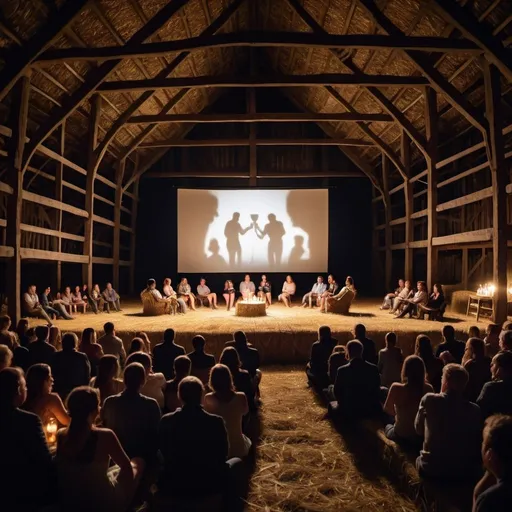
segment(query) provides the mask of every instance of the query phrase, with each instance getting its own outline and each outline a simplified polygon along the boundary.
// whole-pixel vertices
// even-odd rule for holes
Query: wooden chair
[[[153,294],[146,290],[144,290],[140,295],[142,301],[143,309],[143,315],[148,316],[158,316],[166,314],[176,314],[177,304],[177,300],[175,299],[168,300],[164,299],[157,299]]]
[[[356,294],[352,291],[347,289],[343,295],[338,299],[327,299],[327,312],[332,313],[345,315],[349,313],[350,306]]]
[[[417,308],[418,316],[419,319],[424,319],[427,315],[427,319],[441,321],[443,318],[447,305],[444,301],[439,308],[432,308],[425,305],[419,304]]]

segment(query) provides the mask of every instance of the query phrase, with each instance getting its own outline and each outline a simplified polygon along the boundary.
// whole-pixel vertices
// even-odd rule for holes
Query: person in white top
[[[252,282],[249,274],[244,275],[244,281],[241,282],[239,286],[239,290],[241,295],[242,295],[242,299],[249,299],[253,297],[255,293],[256,290],[254,282]]]
[[[36,293],[36,285],[30,285],[27,291],[23,297],[24,306],[24,310],[27,316],[41,318],[47,321],[51,326],[52,321],[48,315],[44,310],[42,306]]]
[[[278,300],[282,301],[286,307],[291,307],[291,302],[292,298],[296,291],[296,286],[291,276],[289,274],[283,284],[282,293],[278,296]]]
[[[202,301],[205,299],[208,301],[209,305],[212,309],[217,309],[217,293],[211,292],[210,288],[206,284],[205,278],[201,278],[200,283],[197,287],[198,298]]]
[[[132,363],[140,363],[144,368],[146,372],[146,381],[140,392],[143,395],[156,400],[161,409],[165,406],[165,398],[164,393],[166,385],[166,380],[163,373],[157,373],[153,372],[151,358],[146,352],[134,352],[126,359],[126,366]]]
[[[243,434],[242,429],[242,422],[243,418],[249,411],[247,399],[243,392],[236,392],[234,386],[231,373],[227,366],[220,364],[216,364],[212,369],[210,374],[209,387],[214,391],[205,395],[204,402],[204,408],[207,412],[223,417],[228,435],[229,446],[228,459],[234,457],[238,457],[242,458],[248,455],[250,449],[252,444],[250,439]]]

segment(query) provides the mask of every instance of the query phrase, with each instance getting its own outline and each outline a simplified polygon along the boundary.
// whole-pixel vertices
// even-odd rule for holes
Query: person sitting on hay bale
[[[324,313],[333,312],[331,313],[347,314],[352,301],[356,295],[356,291],[353,278],[351,276],[347,276],[344,287],[337,293],[325,298],[324,304],[324,308],[321,308],[321,312]]]
[[[331,330],[329,326],[321,326],[318,331],[318,341],[314,342],[311,348],[311,352],[310,359],[306,368],[306,373],[308,380],[308,385],[321,390],[328,387],[330,381],[328,371],[328,362],[334,348],[337,344],[337,340],[331,337]]]

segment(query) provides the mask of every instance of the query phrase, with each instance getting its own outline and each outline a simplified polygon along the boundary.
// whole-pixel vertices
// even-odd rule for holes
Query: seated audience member
[[[255,393],[250,375],[246,370],[241,369],[241,362],[238,353],[234,347],[225,347],[219,359],[219,364],[227,366],[231,373],[234,385],[236,391],[244,393],[246,397],[248,405],[250,411],[255,411],[257,408],[255,402]]]
[[[95,284],[92,289],[88,296],[87,300],[92,311],[96,314],[103,310],[104,306],[104,301],[100,289],[99,284]]]
[[[325,309],[321,311],[327,313],[329,308],[336,302],[334,301],[340,301],[347,293],[349,291],[353,292],[355,297],[356,291],[353,278],[351,276],[347,276],[345,283],[345,285],[337,294],[327,297],[325,301]]]
[[[356,324],[353,331],[354,337],[356,340],[360,341],[363,346],[363,360],[364,360],[375,365],[378,363],[378,358],[376,348],[374,341],[366,337],[367,332],[364,324]]]
[[[155,346],[153,349],[153,367],[156,373],[157,372],[163,373],[167,380],[174,378],[174,360],[178,357],[185,354],[185,348],[175,343],[175,333],[174,329],[170,328],[164,331],[163,341]]]
[[[62,334],[60,329],[58,326],[52,325],[49,329],[49,337],[48,342],[58,351],[62,349]]]
[[[27,391],[27,398],[23,405],[23,409],[38,415],[43,425],[47,425],[51,420],[57,420],[59,424],[64,426],[69,424],[69,417],[62,401],[58,394],[52,392],[53,380],[50,367],[46,364],[35,364],[29,368],[26,379]]]
[[[446,351],[450,352],[454,359],[457,364],[461,364],[464,354],[466,346],[463,341],[458,341],[455,337],[455,329],[450,325],[445,325],[442,330],[442,335],[444,340],[437,348],[436,353],[436,357],[439,357],[442,352]]]
[[[468,338],[472,338],[472,337],[481,339],[481,335],[480,330],[478,326],[472,325],[474,326],[470,326],[468,330]]]
[[[3,441],[2,452],[0,459],[0,470],[2,491],[2,510],[9,511],[26,511],[39,510],[52,501],[54,477],[51,455],[45,437],[41,421],[37,415],[24,410],[20,408],[26,400],[27,390],[23,372],[18,368],[7,368],[0,371],[0,436]]]
[[[26,315],[30,317],[40,318],[46,320],[51,326],[52,322],[50,317],[43,308],[39,300],[39,298],[36,292],[36,285],[30,285],[27,290],[23,297],[23,308]]]
[[[242,431],[242,422],[243,418],[249,411],[247,400],[244,392],[236,392],[234,386],[232,376],[228,367],[221,364],[217,364],[212,369],[210,375],[209,386],[212,392],[205,395],[204,402],[204,407],[207,412],[217,415],[223,418],[227,429],[229,444],[228,458],[237,457],[242,458],[248,455],[252,443],[249,438],[244,435]]]
[[[281,293],[278,297],[278,300],[283,302],[286,307],[291,307],[291,303],[296,291],[296,285],[292,278],[289,274],[283,284]]]
[[[47,287],[41,295],[40,298],[40,303],[43,310],[47,313],[49,317],[57,318],[61,318],[69,320],[74,318],[70,315],[69,315],[65,308],[63,303],[59,300],[53,300],[51,296],[50,297],[51,288]]]
[[[241,461],[237,459],[227,460],[228,452],[228,436],[224,420],[218,416],[210,414],[203,409],[202,404],[204,389],[200,379],[190,376],[184,378],[179,384],[178,395],[183,407],[172,413],[164,415],[160,423],[159,446],[163,459],[163,469],[158,486],[162,499],[183,497],[189,500],[193,497],[204,498],[220,494],[224,495],[226,501],[222,510],[238,510],[238,506],[233,507],[232,502],[238,498],[232,475]],[[197,475],[208,475],[208,478],[198,478]]]
[[[10,332],[11,323],[11,319],[8,315],[0,316],[0,345],[6,345],[10,350],[13,350],[20,345],[19,344],[16,333],[11,331]]]
[[[408,313],[411,318],[417,311],[417,307],[419,304],[426,305],[428,301],[428,293],[426,285],[424,281],[418,281],[417,286],[417,291],[412,298],[403,300],[402,302],[404,306],[402,310],[395,318],[404,318]]]
[[[400,442],[414,446],[421,441],[421,437],[418,436],[415,429],[415,420],[419,405],[421,400],[426,393],[433,393],[433,388],[426,380],[426,375],[425,366],[421,358],[412,354],[406,358],[402,367],[401,382],[396,382],[391,385],[384,407],[384,412],[395,419],[394,424],[388,424],[385,428],[386,436],[393,441]]]
[[[224,284],[223,297],[226,303],[227,311],[230,311],[231,307],[235,306],[234,305],[235,297],[236,293],[235,289],[231,280],[227,280]]]
[[[348,363],[346,348],[344,345],[336,345],[333,349],[328,361],[329,377],[331,384],[334,384],[337,374],[337,370],[342,366]]]
[[[426,306],[433,309],[440,309],[442,305],[443,305],[445,301],[444,292],[441,284],[433,284],[433,290],[428,299]]]
[[[405,280],[404,287],[400,293],[393,299],[393,303],[391,309],[390,307],[389,313],[394,314],[396,313],[398,309],[405,305],[405,300],[413,297],[414,293],[412,290],[412,286],[410,280]]]
[[[28,349],[24,347],[20,346],[13,351],[13,357],[11,366],[21,368],[25,372],[27,371],[30,365],[30,355]]]
[[[475,403],[484,385],[491,380],[491,359],[485,355],[485,345],[482,339],[472,337],[467,340],[466,345],[465,353],[462,360],[462,364],[468,373],[469,377],[468,385],[466,387],[466,398]]]
[[[30,366],[31,365],[39,363],[51,364],[54,355],[56,351],[55,347],[54,347],[48,343],[49,335],[49,330],[48,326],[37,326],[35,329],[36,340],[32,342],[28,345]]]
[[[184,314],[187,312],[187,306],[185,301],[182,297],[178,297],[177,293],[174,290],[171,285],[171,278],[165,278],[163,284],[163,297],[168,300],[172,299],[176,299],[181,313]],[[156,283],[155,288],[156,290]]]
[[[72,391],[67,401],[71,419],[69,427],[58,432],[56,460],[59,488],[59,504],[63,510],[70,510],[82,512],[91,511],[100,511],[123,512],[129,509],[144,468],[144,461],[137,459],[130,460],[115,432],[108,428],[99,428],[95,426],[100,408],[99,392],[89,387],[80,387]],[[109,469],[111,459],[117,465]]]
[[[332,274],[328,276],[328,284],[326,289],[320,296],[320,302],[319,306],[321,311],[324,311],[325,309],[326,300],[331,297],[337,294],[339,290],[339,286]]]
[[[487,472],[493,476],[496,483],[485,490],[477,496],[473,508],[474,512],[505,512],[509,510],[512,499],[512,444],[510,441],[512,438],[512,417],[504,415],[496,415],[491,417],[486,421],[483,433],[482,452],[482,459]]]
[[[165,376],[161,373],[154,373],[152,367],[152,363],[150,355],[143,352],[137,352],[132,354],[128,357],[126,362],[127,364],[138,363],[144,367],[146,374],[146,380],[141,392],[145,396],[152,398],[156,400],[160,408],[163,408],[165,404],[164,393],[166,382]]]
[[[389,293],[385,295],[383,302],[380,308],[382,310],[387,310],[392,309],[394,299],[398,297],[405,287],[405,282],[403,279],[399,279],[398,282],[398,286],[394,291]]]
[[[445,367],[447,364],[456,363],[455,359],[449,351],[446,350],[440,354],[439,358],[442,362]]]
[[[316,281],[309,292],[304,295],[302,301],[302,307],[312,307],[317,305],[317,302],[322,295],[327,289],[327,285],[324,282],[322,276],[318,276]]]
[[[327,326],[321,326],[318,331],[318,341],[314,342],[311,348],[310,359],[306,368],[306,372],[308,380],[308,384],[321,390],[328,387],[330,381],[328,371],[328,362],[334,348],[337,344],[337,340],[331,336],[331,329]]]
[[[146,373],[143,366],[139,363],[130,363],[124,370],[124,377],[125,390],[106,399],[101,411],[101,419],[104,426],[113,430],[116,434],[129,457],[140,457],[147,463],[154,463],[157,454],[158,444],[157,436],[160,417],[160,408],[155,400],[142,394],[146,378]]]
[[[87,328],[83,330],[79,347],[79,351],[86,354],[88,358],[91,368],[91,376],[96,376],[98,367],[101,358],[104,354],[102,346],[97,343],[96,331],[92,328]]]
[[[197,377],[205,384],[208,382],[210,370],[215,364],[215,358],[213,355],[205,353],[205,349],[206,341],[204,337],[200,335],[196,335],[192,340],[193,351],[187,354],[187,356],[191,361],[191,375]]]
[[[341,366],[338,370],[334,386],[334,395],[337,401],[331,404],[334,413],[348,420],[357,420],[379,416],[383,413],[380,401],[380,377],[377,366],[363,360],[363,352],[364,348],[361,342],[357,340],[352,340],[347,345],[347,350],[349,361],[346,365]]]
[[[260,358],[258,349],[249,344],[246,336],[243,331],[236,331],[233,336],[234,340],[226,342],[225,346],[234,346],[240,358],[242,365],[242,369],[247,370],[253,382],[253,386],[257,397],[260,397],[259,386],[261,380],[262,374],[259,369],[260,363]]]
[[[217,294],[212,292],[211,292],[210,288],[206,285],[206,279],[201,277],[200,283],[197,287],[197,291],[198,297],[201,301],[206,300],[212,309],[217,309]]]
[[[272,301],[271,289],[271,285],[268,281],[266,275],[262,275],[261,281],[258,290],[257,294],[260,299],[264,299],[266,302],[267,307],[271,305]]]
[[[421,476],[449,480],[472,480],[479,475],[481,466],[480,448],[481,444],[481,435],[483,423],[480,408],[475,404],[468,401],[464,398],[465,388],[468,381],[468,374],[462,366],[457,364],[449,364],[443,368],[442,386],[441,393],[428,393],[422,398],[415,421],[416,432],[424,438],[423,447],[415,464]]]
[[[104,309],[108,314],[112,310],[119,312],[122,311],[120,305],[120,297],[118,293],[113,288],[111,283],[107,283],[105,289],[102,293],[102,297],[104,301]]]
[[[182,278],[178,287],[178,297],[182,299],[185,303],[192,311],[196,311],[195,302],[195,295],[191,292],[191,288],[188,282],[187,278]]]
[[[190,376],[191,366],[191,361],[186,355],[179,355],[174,359],[173,364],[174,367],[173,372],[173,378],[167,381],[165,389],[165,410],[168,412],[173,412],[182,405],[178,396],[178,390],[180,382],[186,377]]]
[[[17,334],[19,344],[23,347],[27,347],[31,341],[27,335],[27,331],[29,330],[29,323],[27,318],[23,318],[18,321],[16,328],[16,336]]]
[[[396,346],[397,338],[396,334],[393,332],[388,332],[385,337],[385,341],[386,347],[378,352],[378,367],[381,378],[382,385],[388,388],[395,382],[400,382],[402,369],[403,359],[402,350]]]
[[[494,414],[505,414],[512,415],[512,352],[504,351],[497,354],[492,358],[491,369],[492,381],[488,382],[484,385],[476,403],[480,406],[484,419]]]
[[[147,333],[143,331],[140,331],[136,333],[136,337],[141,339],[143,343],[142,344],[142,351],[148,354],[152,353],[151,352],[151,343],[149,337]]]
[[[104,354],[108,354],[115,355],[119,360],[121,367],[123,367],[126,359],[126,354],[122,340],[116,335],[114,323],[110,322],[104,323],[104,330],[105,334],[98,339],[98,344],[102,347]]]
[[[63,335],[62,344],[62,351],[55,353],[52,360],[51,365],[52,374],[54,379],[54,390],[64,400],[73,389],[80,386],[88,385],[90,380],[91,372],[91,368],[89,360],[86,354],[77,351],[78,339],[75,333],[67,333]]]
[[[487,324],[486,333],[486,337],[484,338],[486,355],[491,358],[495,356],[500,350],[499,343],[499,336],[501,331],[501,327],[497,324],[493,323]]]
[[[81,291],[81,287],[80,286],[76,286],[73,293],[72,294],[72,300],[73,304],[77,310],[80,309],[85,313],[87,304],[87,298],[83,299]]]
[[[426,370],[427,379],[434,389],[435,392],[440,392],[443,368],[443,363],[440,358],[436,357],[433,352],[430,338],[425,335],[420,335],[416,337],[415,350],[415,355],[419,356],[423,360]]]
[[[500,351],[512,351],[512,330],[503,331],[503,329],[501,333],[500,332],[499,343]]]
[[[13,359],[13,352],[5,345],[0,345],[0,371],[11,366]]]
[[[118,359],[112,355],[105,355],[100,358],[97,375],[90,380],[90,386],[99,390],[100,396],[100,402],[102,406],[106,399],[111,396],[116,395],[124,390],[124,383],[119,377],[120,368]]]
[[[136,352],[145,352],[145,344],[142,338],[136,337],[132,339],[130,343],[130,347],[128,352],[128,356]]]

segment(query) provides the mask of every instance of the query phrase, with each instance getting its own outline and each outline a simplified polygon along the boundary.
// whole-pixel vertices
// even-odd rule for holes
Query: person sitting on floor
[[[73,333],[65,333],[62,339],[62,351],[56,352],[51,363],[51,368],[54,381],[54,389],[64,401],[71,391],[77,387],[89,384],[91,373],[91,367],[87,355],[77,351],[78,337]]]
[[[509,510],[512,499],[512,444],[510,441],[512,438],[512,417],[504,415],[496,415],[490,417],[486,422],[483,433],[482,452],[482,459],[487,472],[493,476],[496,483],[479,494],[476,498],[473,509],[474,512],[505,512]]]
[[[398,281],[398,287],[392,292],[385,295],[383,302],[380,308],[382,310],[388,310],[392,308],[394,299],[399,296],[402,291],[404,290],[405,286],[405,282],[401,277]]]
[[[455,330],[452,325],[445,325],[442,330],[443,341],[437,348],[436,353],[436,357],[439,357],[442,352],[446,351],[450,352],[454,359],[457,364],[461,364],[464,353],[466,348],[464,342],[460,341],[455,338]]]
[[[480,474],[481,468],[481,460],[480,451],[483,422],[480,408],[475,404],[468,401],[464,398],[465,388],[468,381],[468,375],[465,369],[459,364],[449,364],[443,368],[442,389],[440,394],[428,393],[422,398],[415,422],[415,427],[417,434],[424,437],[423,448],[416,462],[417,468],[421,476],[429,478],[440,478],[446,480],[472,480]]]
[[[396,346],[397,340],[397,335],[393,332],[388,332],[385,337],[386,348],[380,350],[378,356],[378,367],[381,377],[381,381],[382,385],[388,388],[395,382],[400,382],[402,369],[403,359],[402,350]]]
[[[112,286],[111,282],[107,282],[105,290],[102,293],[102,297],[104,301],[104,310],[110,313],[111,309],[118,312],[122,311],[120,304],[120,296]]]
[[[469,379],[466,389],[466,398],[475,403],[484,385],[491,380],[491,359],[485,355],[485,345],[482,339],[472,337],[467,340],[466,345],[466,349],[462,360],[462,364],[468,373]]]
[[[330,385],[334,385],[338,369],[342,366],[348,363],[347,354],[345,345],[336,345],[333,349],[328,361],[328,366]]]
[[[153,349],[153,367],[156,373],[157,372],[163,373],[166,379],[169,380],[174,377],[174,360],[178,357],[185,354],[185,348],[175,343],[175,332],[173,328],[169,328],[164,331],[163,341],[155,346]]]
[[[11,324],[11,319],[8,315],[0,316],[0,345],[4,345],[8,347],[12,351],[16,349],[19,345],[16,333],[10,330]]]
[[[400,307],[404,306],[405,300],[413,297],[414,293],[413,294],[411,282],[412,281],[406,280],[404,284],[404,288],[402,290],[393,300],[392,306],[389,311],[390,314],[395,314]]]
[[[186,355],[178,355],[173,362],[173,378],[167,381],[164,394],[165,396],[165,408],[166,412],[173,412],[182,405],[181,404],[178,395],[178,390],[180,382],[186,377],[190,376],[191,366],[191,361]]]
[[[366,336],[367,332],[364,324],[356,324],[353,331],[354,339],[360,341],[364,348],[363,353],[362,359],[372,364],[377,365],[378,359],[375,342]]]
[[[331,336],[331,331],[330,327],[324,325],[319,328],[318,333],[318,341],[314,342],[311,348],[310,359],[306,368],[306,373],[308,380],[308,385],[321,390],[328,387],[330,381],[328,373],[328,362],[334,348],[337,344],[337,340]]]
[[[210,370],[215,364],[215,358],[212,354],[205,353],[205,349],[206,341],[204,337],[200,335],[196,335],[192,340],[193,351],[187,354],[187,356],[191,361],[191,375],[197,377],[205,384],[208,382]]]
[[[339,290],[339,286],[334,276],[331,273],[328,277],[328,284],[326,290],[321,294],[319,307],[321,312],[325,310],[325,306],[327,299],[337,294]]]
[[[139,363],[144,367],[146,374],[146,380],[141,392],[144,395],[156,400],[161,409],[165,406],[164,393],[166,382],[165,376],[161,373],[157,373],[153,372],[151,359],[150,355],[143,352],[137,352],[132,354],[127,358],[126,363],[128,365],[135,362]]]
[[[345,285],[337,294],[327,297],[325,301],[325,308],[321,311],[327,313],[331,307],[335,304],[336,301],[340,301],[350,290],[355,297],[356,291],[353,278],[350,276],[346,277]]]
[[[103,355],[99,362],[97,375],[90,380],[90,386],[99,390],[100,396],[100,402],[102,406],[107,398],[111,396],[116,395],[124,390],[124,382],[119,377],[120,368],[119,361],[115,356],[110,354],[108,355]]]
[[[426,373],[425,366],[421,358],[412,354],[406,358],[403,364],[401,375],[401,382],[396,382],[391,385],[384,407],[384,412],[395,419],[394,424],[390,424],[386,425],[385,430],[386,436],[390,439],[397,442],[403,442],[412,446],[416,446],[422,439],[417,434],[415,428],[415,420],[419,405],[421,400],[426,393],[433,393],[433,388],[426,380]]]
[[[303,297],[302,302],[302,307],[313,307],[317,305],[317,302],[322,295],[327,289],[327,285],[324,282],[322,276],[318,276],[315,283],[312,287],[310,292],[306,293]]]
[[[58,472],[59,494],[59,504],[62,510],[71,510],[79,512],[100,511],[121,512],[128,510],[137,489],[144,467],[144,461],[140,459],[130,459],[124,449],[125,445],[110,428],[99,428],[95,426],[100,408],[98,391],[89,387],[79,387],[72,391],[67,401],[71,419],[69,427],[58,432],[57,439],[56,465]],[[117,465],[109,469],[111,460]]]
[[[32,342],[28,345],[29,355],[29,365],[37,364],[38,363],[51,364],[54,355],[56,351],[55,347],[54,347],[48,343],[49,335],[49,330],[48,326],[37,326],[35,329],[36,340]]]
[[[239,510],[243,507],[233,507],[233,501],[238,504],[238,490],[234,484],[236,472],[241,463],[240,459],[227,460],[229,445],[225,422],[221,417],[206,412],[202,406],[204,387],[200,380],[190,375],[181,381],[178,388],[178,395],[183,407],[163,416],[160,423],[159,446],[163,459],[163,469],[158,484],[159,496],[162,501],[171,498],[183,498],[188,501],[196,497],[202,499],[221,494],[225,501],[222,510]],[[208,478],[197,478],[198,475],[208,475]]]
[[[122,340],[116,335],[114,323],[110,322],[104,323],[104,330],[105,334],[98,339],[98,344],[102,347],[104,354],[110,354],[116,356],[119,360],[121,367],[123,367],[126,359],[126,354],[124,346]]]
[[[380,401],[381,392],[380,385],[380,377],[377,366],[363,360],[363,354],[364,348],[361,342],[357,340],[352,340],[347,345],[347,350],[349,361],[346,365],[341,366],[338,370],[334,386],[334,395],[337,401],[330,404],[331,412],[348,420],[358,420],[381,416],[382,408]]]
[[[26,315],[30,317],[40,318],[47,321],[50,326],[52,322],[50,317],[43,308],[39,300],[39,298],[36,292],[36,285],[30,285],[27,290],[27,291],[23,296],[23,308]]]
[[[492,381],[488,382],[484,385],[476,403],[480,406],[484,419],[494,414],[507,414],[512,415],[512,352],[504,351],[497,354],[492,358],[491,369]]]
[[[102,346],[97,343],[97,338],[96,331],[92,328],[87,328],[83,330],[79,346],[79,351],[85,354],[88,358],[91,368],[91,376],[96,376],[98,367],[101,358],[104,354]]]
[[[425,281],[418,281],[417,286],[417,291],[411,299],[406,299],[401,302],[405,304],[402,310],[395,318],[404,318],[408,313],[410,318],[416,313],[418,304],[426,305],[428,301],[428,293]]]
[[[210,288],[206,285],[206,278],[201,278],[199,285],[197,286],[197,290],[198,298],[202,301],[206,299],[211,309],[217,309],[217,294],[212,292],[211,292]]]
[[[5,345],[0,345],[0,371],[11,366],[13,359],[13,352]]]
[[[484,338],[486,355],[492,358],[500,351],[499,342],[499,336],[501,331],[501,327],[499,324],[491,323],[486,326],[486,337]]]
[[[249,409],[249,411],[256,411],[255,394],[251,378],[248,371],[241,369],[241,362],[238,353],[234,347],[226,347],[222,352],[218,363],[228,367],[231,373],[234,385],[236,391],[244,393],[246,397]]]
[[[51,289],[50,287],[46,287],[43,293],[40,297],[41,306],[44,310],[50,317],[61,318],[68,320],[74,319],[71,315],[69,315],[61,300],[53,300],[50,295]]]
[[[433,352],[430,338],[425,335],[420,335],[416,338],[414,354],[418,356],[423,360],[426,370],[427,379],[434,389],[435,393],[440,393],[443,367],[443,363],[440,358],[436,357]]]

